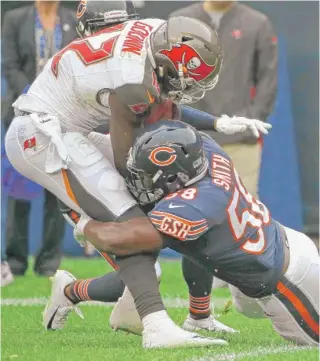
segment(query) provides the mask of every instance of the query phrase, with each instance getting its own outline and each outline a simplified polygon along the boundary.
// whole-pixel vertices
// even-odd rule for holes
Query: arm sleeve
[[[150,115],[150,119],[147,119],[147,123],[152,123],[157,120],[166,118],[171,119],[178,119],[194,127],[199,130],[211,130],[215,131],[214,122],[218,118],[212,115],[188,106],[181,106],[179,107],[174,104],[168,99],[162,103],[160,98],[150,89],[141,84],[134,85],[132,84],[127,84],[116,89],[115,90],[118,98],[131,109],[132,112],[138,115]],[[170,111],[166,108],[171,104]]]
[[[18,32],[19,28],[16,20],[15,13],[9,12],[5,15],[4,20],[2,38],[2,64],[3,72],[11,88],[15,93],[17,95],[21,94],[28,83],[28,79],[24,73],[20,69],[20,63],[18,47]]]
[[[256,50],[255,67],[255,82],[256,92],[251,105],[248,111],[248,117],[264,120],[269,116],[273,109],[277,88],[277,73],[278,55],[277,42],[271,24],[267,18],[266,20],[258,33]]]
[[[216,131],[214,123],[217,118],[217,117],[199,110],[192,108],[188,106],[181,106],[180,109],[180,120],[190,125],[199,130],[209,130]]]

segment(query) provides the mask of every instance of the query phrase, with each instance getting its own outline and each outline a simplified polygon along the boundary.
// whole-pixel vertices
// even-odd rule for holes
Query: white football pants
[[[52,174],[45,173],[45,165],[49,158],[48,153],[50,138],[44,135],[37,129],[28,115],[15,117],[6,133],[5,145],[8,158],[12,164],[22,175],[39,184],[51,192],[70,208],[81,214],[84,212],[97,220],[113,221],[137,203],[127,189],[123,178],[114,167],[111,143],[106,136],[99,137],[98,133],[93,133],[87,137],[79,133],[66,133],[62,135],[63,142],[72,161],[67,168]]]
[[[67,169],[51,174],[45,173],[45,168],[50,140],[37,129],[28,115],[14,117],[6,135],[5,146],[7,155],[14,168],[24,176],[39,184],[51,192],[65,204],[73,210],[81,214],[85,213],[97,220],[106,221],[114,221],[129,209],[137,204],[128,191],[123,178],[115,168],[110,136],[93,132],[86,137],[79,133],[66,133],[62,135],[63,142],[72,160]],[[113,259],[106,254],[101,255],[116,269]],[[156,262],[155,267],[157,275],[159,278],[161,274],[160,264]]]
[[[233,298],[234,303],[238,311],[248,317],[255,318],[266,317],[271,320],[276,331],[284,338],[301,345],[319,345],[319,255],[316,247],[310,238],[300,232],[284,227],[286,232],[290,251],[290,260],[288,268],[282,280],[278,282],[276,294],[260,299],[249,298],[233,286],[229,285]]]

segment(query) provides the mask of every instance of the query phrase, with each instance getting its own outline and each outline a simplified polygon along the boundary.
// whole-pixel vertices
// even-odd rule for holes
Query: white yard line
[[[276,354],[295,353],[311,349],[313,347],[303,346],[286,345],[273,348],[258,348],[254,351],[234,353],[224,353],[202,356],[204,357],[191,359],[188,361],[233,361],[240,360],[246,357],[256,357]],[[44,306],[49,298],[38,297],[36,298],[9,298],[1,299],[1,306],[18,306],[22,307],[33,306]],[[188,307],[190,301],[180,298],[164,298],[165,306],[171,308],[179,308]],[[115,303],[106,303],[94,301],[90,301],[81,303],[81,306],[89,306],[112,307]],[[223,307],[225,303],[228,299],[220,298],[215,298],[213,301],[216,307]]]
[[[256,357],[268,355],[278,354],[291,353],[295,353],[311,349],[313,348],[308,346],[303,346],[285,345],[274,348],[267,347],[259,348],[259,347],[254,351],[243,352],[235,353],[224,353],[211,355],[207,355],[200,358],[193,358],[188,361],[231,361],[240,360],[246,357]],[[315,347],[313,349],[317,349]]]
[[[20,306],[24,307],[29,306],[41,306],[45,305],[48,299],[44,297],[37,297],[35,298],[5,298],[0,301],[1,306]],[[179,298],[164,298],[164,302],[166,307],[171,308],[183,308],[188,307],[189,301],[185,299]],[[106,303],[94,301],[85,302],[81,303],[81,305],[90,306],[97,306],[112,307],[115,303]],[[222,308],[227,300],[223,298],[215,298],[213,301],[214,305],[219,308]]]

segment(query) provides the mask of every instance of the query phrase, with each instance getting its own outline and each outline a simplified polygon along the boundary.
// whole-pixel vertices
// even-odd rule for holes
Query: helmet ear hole
[[[175,78],[176,75],[174,71],[169,68],[167,72],[167,76],[170,78]]]
[[[187,156],[189,155],[188,151],[184,148],[186,147],[181,146],[181,149],[183,153]]]
[[[167,182],[170,183],[174,183],[177,179],[177,175],[171,175],[167,177]]]
[[[186,35],[182,36],[181,40],[182,42],[186,42],[192,40],[193,40],[193,38],[188,36],[184,36]]]

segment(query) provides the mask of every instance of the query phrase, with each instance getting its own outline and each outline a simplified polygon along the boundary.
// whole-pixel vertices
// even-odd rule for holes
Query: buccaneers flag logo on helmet
[[[196,51],[190,46],[186,44],[181,44],[173,46],[171,50],[162,50],[158,52],[168,57],[174,65],[178,72],[178,64],[180,63],[182,64],[184,73],[198,82],[206,78],[215,70],[216,66],[207,64]]]

